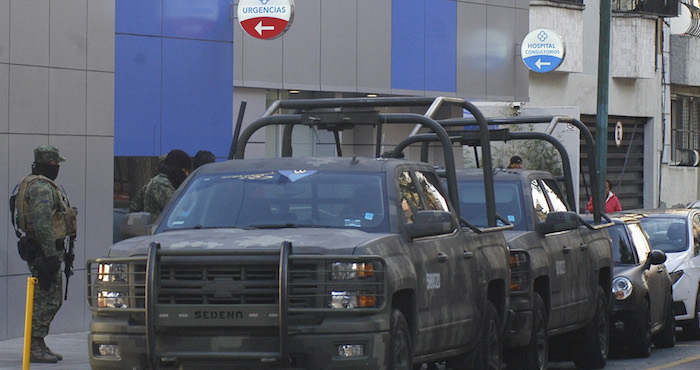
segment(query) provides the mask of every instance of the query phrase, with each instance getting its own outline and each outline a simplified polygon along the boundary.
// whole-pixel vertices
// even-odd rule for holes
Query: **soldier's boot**
[[[39,341],[40,345],[47,353],[56,357],[58,361],[60,361],[64,358],[63,357],[61,354],[53,352],[46,344],[43,338],[39,338]]]
[[[39,341],[43,338],[33,337],[32,338],[30,350],[30,362],[35,363],[57,363],[58,361],[57,357],[50,354],[40,345]]]

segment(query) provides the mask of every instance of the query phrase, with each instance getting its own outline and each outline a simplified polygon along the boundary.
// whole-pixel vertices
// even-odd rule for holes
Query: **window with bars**
[[[676,95],[672,102],[672,111],[671,138],[672,160],[676,162],[680,165],[693,165],[697,154],[693,151],[700,151],[700,97]]]

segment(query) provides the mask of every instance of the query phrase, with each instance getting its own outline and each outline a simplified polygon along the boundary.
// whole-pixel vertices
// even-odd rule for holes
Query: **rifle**
[[[64,272],[66,280],[66,283],[64,296],[64,300],[67,300],[67,295],[70,276],[74,275],[73,274],[73,264],[75,256],[74,253],[74,243],[76,238],[75,234],[69,236],[69,244],[68,249],[65,253],[65,261]]]

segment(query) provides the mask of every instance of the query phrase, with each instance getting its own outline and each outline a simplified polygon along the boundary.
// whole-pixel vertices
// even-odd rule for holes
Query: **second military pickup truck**
[[[542,171],[511,169],[496,169],[493,178],[493,185],[485,184],[481,169],[458,169],[457,176],[461,216],[476,226],[486,225],[487,221],[478,209],[483,208],[485,199],[481,195],[486,187],[493,186],[497,214],[515,227],[505,232],[510,252],[511,283],[510,290],[511,316],[505,338],[506,360],[509,369],[547,369],[551,343],[555,344],[553,354],[558,358],[572,358],[577,366],[583,368],[602,368],[606,365],[609,348],[609,313],[613,264],[611,241],[607,229],[613,223],[600,212],[595,163],[590,166],[594,198],[593,222],[584,221],[575,211],[572,175],[568,155],[560,142],[548,134],[537,132],[512,132],[508,129],[494,129],[489,137],[492,141],[529,140],[544,140],[553,145],[561,155],[566,195],[560,190],[558,179],[548,172]],[[581,122],[567,117],[513,117],[500,119],[487,119],[488,125],[513,124],[550,123],[551,128],[561,121],[578,127],[583,138],[589,142],[589,158],[594,158],[591,134]],[[470,119],[449,119],[440,122],[448,131],[452,141],[467,146],[478,146],[478,132],[462,129],[475,123]],[[413,143],[434,141],[434,134],[412,136],[397,145],[397,151]],[[422,159],[427,160],[426,151],[422,150]]]
[[[191,174],[178,190],[148,234],[114,244],[105,257],[87,262],[88,304],[93,313],[89,333],[90,362],[93,369],[126,368],[332,368],[411,369],[414,364],[450,359],[452,368],[501,369],[503,335],[509,309],[509,256],[503,231],[513,226],[498,227],[491,186],[483,190],[481,212],[487,220],[483,228],[462,227],[451,144],[445,132],[428,114],[378,113],[377,106],[425,105],[437,109],[442,102],[481,114],[470,104],[460,99],[398,98],[280,101],[274,108],[294,110],[294,114],[267,114],[242,132],[233,160],[206,165]],[[272,124],[301,124],[338,131],[361,125],[379,126],[385,123],[423,124],[440,136],[445,154],[448,192],[430,164],[396,158],[332,157],[297,157],[244,159],[245,145],[256,129]],[[141,214],[126,216],[131,228],[145,221]],[[484,130],[482,142],[488,150],[488,130]],[[488,182],[492,174],[489,166],[482,177]]]

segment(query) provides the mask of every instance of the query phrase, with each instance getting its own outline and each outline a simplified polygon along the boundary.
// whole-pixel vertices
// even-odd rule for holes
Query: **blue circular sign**
[[[542,73],[550,72],[558,67],[563,61],[565,54],[565,48],[561,37],[555,32],[548,29],[541,28],[531,31],[524,39],[521,46],[521,56],[523,61],[529,69],[535,72]]]

